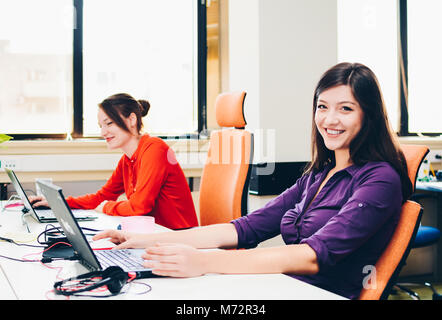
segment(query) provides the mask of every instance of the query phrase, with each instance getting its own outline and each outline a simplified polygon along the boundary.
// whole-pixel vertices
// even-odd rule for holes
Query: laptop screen
[[[23,202],[23,204],[25,208],[28,212],[30,211],[34,213],[35,216],[36,214],[24,190],[17,177],[16,176],[14,171],[10,169],[6,168],[3,170],[5,170],[9,177],[16,191]]]
[[[52,209],[67,238],[75,251],[80,257],[80,261],[89,269],[98,270],[102,269],[87,240],[85,236],[74,217],[63,195],[61,188],[51,183],[43,181],[37,181],[40,187],[42,192]]]

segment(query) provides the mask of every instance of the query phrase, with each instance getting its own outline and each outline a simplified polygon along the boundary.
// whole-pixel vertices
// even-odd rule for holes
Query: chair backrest
[[[407,200],[402,207],[398,224],[392,237],[388,245],[375,265],[375,277],[371,282],[369,287],[362,289],[359,298],[361,300],[370,300],[387,299],[392,286],[393,286],[401,269],[405,262],[411,248],[410,243],[415,236],[418,228],[422,213],[421,205],[413,201]]]
[[[401,149],[405,157],[407,164],[409,177],[413,185],[413,190],[414,190],[416,182],[418,171],[420,166],[422,162],[425,158],[429,151],[429,147],[422,145],[408,145],[402,144]]]
[[[244,103],[246,92],[234,92],[220,94],[217,98],[215,105],[216,111],[216,118],[219,126],[229,128],[215,131],[211,133],[207,159],[201,178],[199,197],[200,225],[205,225],[228,222],[247,214],[249,182],[253,157],[253,134],[245,130]]]
[[[366,300],[387,299],[391,289],[394,284],[408,256],[419,226],[422,214],[422,208],[418,203],[409,200],[404,203],[402,207],[398,224],[391,239],[386,248],[377,262],[374,269],[376,273],[375,285],[368,288],[363,288],[359,297],[360,300]],[[408,170],[408,174],[414,189],[418,171],[422,162],[429,151],[428,147],[419,145],[401,145],[401,149],[406,159]]]

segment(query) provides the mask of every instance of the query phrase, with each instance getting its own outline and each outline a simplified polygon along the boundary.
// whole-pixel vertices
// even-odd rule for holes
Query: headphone
[[[136,273],[132,272],[125,272],[122,268],[115,266],[111,266],[102,271],[95,271],[60,281],[54,283],[54,292],[59,295],[70,296],[80,293],[93,290],[103,286],[107,286],[107,289],[111,292],[110,296],[119,294],[124,285],[136,278]]]

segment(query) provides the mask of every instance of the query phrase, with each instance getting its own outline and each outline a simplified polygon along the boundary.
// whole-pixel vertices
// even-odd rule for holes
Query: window
[[[197,131],[196,104],[196,95],[194,91],[194,78],[197,73],[195,57],[196,49],[194,0],[147,1],[143,0],[96,0],[92,1],[84,1],[83,16],[83,98],[84,132],[86,136],[100,135],[96,117],[97,103],[113,93],[126,92],[138,99],[146,99],[152,104],[148,115],[144,120],[144,124],[149,132],[165,135]]]
[[[442,43],[439,39],[442,33],[442,22],[439,15],[442,11],[442,2],[439,0],[413,0],[401,4],[406,6],[407,15],[406,20],[407,35],[408,71],[408,131],[412,133],[441,133],[442,129],[440,111],[442,103],[439,96],[441,86],[440,75],[442,72],[442,65],[440,62],[442,55]]]
[[[393,130],[399,131],[400,109],[400,104],[398,95],[399,89],[398,41],[398,22],[397,5],[396,1],[374,0],[338,0],[338,58],[339,62],[358,62],[367,65],[376,75],[380,84],[389,117]]]
[[[92,1],[74,0],[0,0],[0,97],[0,131],[20,138],[20,133],[24,137],[75,135],[75,137],[91,137],[100,135],[96,116],[98,103],[108,96],[120,92],[126,92],[138,99],[146,99],[152,104],[149,113],[144,119],[144,127],[149,133],[162,136],[195,133],[205,128],[206,60],[205,15],[205,5],[196,0],[172,0],[168,1],[146,0],[96,0]]]
[[[73,19],[69,19],[72,15],[72,0],[18,0],[14,1],[0,0],[0,129],[2,133],[19,134],[64,133],[72,129],[67,115],[72,114],[72,39]]]
[[[439,90],[439,75],[442,71],[442,66],[439,62],[442,51],[442,43],[438,40],[438,35],[442,33],[442,23],[438,17],[442,9],[442,2],[438,0],[400,0],[394,1],[372,0],[338,0],[338,61],[355,61],[364,63],[372,69],[378,77],[383,92],[387,110],[393,129],[403,135],[414,135],[422,133],[429,135],[441,135],[442,129],[437,110],[440,109],[437,94]]]

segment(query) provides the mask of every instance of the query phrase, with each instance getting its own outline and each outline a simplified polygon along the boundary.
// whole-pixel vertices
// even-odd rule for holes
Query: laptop
[[[16,191],[23,202],[24,207],[23,210],[24,213],[31,213],[34,218],[41,223],[56,223],[57,219],[50,208],[34,208],[31,204],[25,192],[14,171],[8,168],[4,168],[10,179]],[[73,212],[77,220],[84,221],[88,221],[92,220],[97,219],[96,211],[92,210],[74,209]]]
[[[53,210],[56,217],[75,253],[78,257],[81,264],[91,271],[103,270],[111,266],[119,266],[126,272],[136,272],[138,278],[154,277],[152,270],[143,266],[144,261],[141,257],[145,250],[143,249],[130,249],[112,250],[106,249],[92,250],[85,236],[74,217],[70,208],[65,199],[61,188],[51,183],[43,181],[37,181],[43,194]]]

